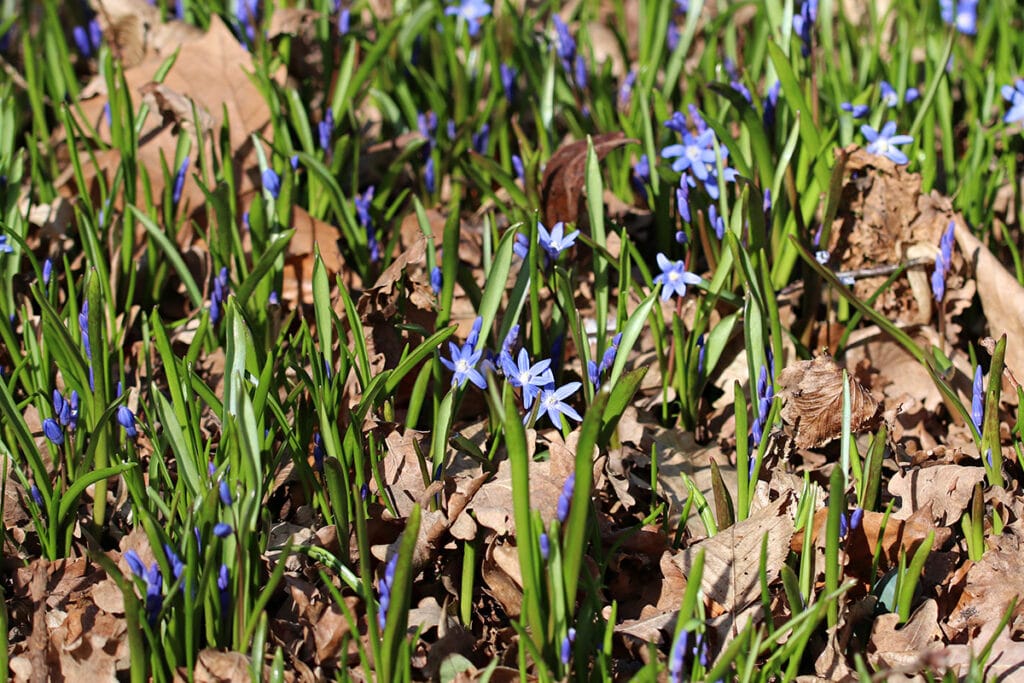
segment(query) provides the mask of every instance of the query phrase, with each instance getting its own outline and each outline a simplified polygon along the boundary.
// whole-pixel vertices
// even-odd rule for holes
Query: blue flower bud
[[[55,445],[62,445],[64,442],[64,433],[57,421],[51,418],[46,418],[42,424],[44,434],[49,441]]]

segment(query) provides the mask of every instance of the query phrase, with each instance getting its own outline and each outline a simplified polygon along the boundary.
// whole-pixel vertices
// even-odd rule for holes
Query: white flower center
[[[455,364],[456,372],[461,373],[467,373],[471,368],[470,364],[464,359],[459,359]]]
[[[680,279],[680,274],[676,269],[668,273],[668,280],[674,283]]]
[[[693,162],[700,162],[702,153],[702,148],[694,144],[686,145],[686,155],[689,160]]]

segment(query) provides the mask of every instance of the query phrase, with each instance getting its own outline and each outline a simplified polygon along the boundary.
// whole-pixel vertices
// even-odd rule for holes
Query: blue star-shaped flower
[[[913,137],[906,135],[896,135],[896,122],[890,121],[885,124],[880,132],[865,124],[861,126],[861,131],[869,143],[866,149],[871,153],[883,156],[897,164],[908,164],[908,157],[896,146],[912,143]]]
[[[960,32],[966,35],[977,35],[977,0],[940,0],[940,13],[944,22],[954,26]]]
[[[447,7],[445,11],[446,15],[458,17],[466,22],[470,36],[476,37],[480,28],[480,20],[485,17],[491,14],[492,10],[491,6],[482,0],[461,0],[458,4]]]
[[[524,407],[528,410],[532,405],[533,401],[543,388],[554,383],[554,377],[550,367],[551,359],[544,359],[534,364],[530,363],[529,355],[526,349],[520,349],[517,362],[513,361],[511,353],[503,352],[500,359],[502,369],[511,385],[522,389]]]
[[[697,137],[688,132],[683,133],[683,143],[667,146],[662,151],[662,156],[666,158],[678,157],[671,167],[677,172],[683,172],[689,170],[702,182],[707,180],[709,175],[709,164],[713,172],[716,157],[714,147],[714,131],[706,130]]]
[[[1009,110],[1005,115],[1003,119],[1005,123],[1012,123],[1024,120],[1024,79],[1017,79],[1013,87],[1006,85],[1001,88],[1002,97],[1011,105]]]
[[[578,230],[570,232],[567,236],[564,232],[564,222],[558,221],[549,232],[542,223],[538,222],[538,240],[540,244],[545,250],[550,258],[554,261],[565,250],[573,246],[576,238],[579,234]]]
[[[453,372],[452,386],[464,386],[467,380],[470,381],[480,389],[486,389],[486,380],[477,367],[482,357],[483,349],[474,350],[472,344],[467,343],[460,347],[453,342],[449,342],[450,359],[440,358],[443,365]]]
[[[666,301],[675,294],[685,297],[687,285],[695,285],[701,283],[701,278],[695,274],[686,271],[683,261],[672,261],[660,252],[657,256],[657,261],[662,273],[654,278],[654,283],[662,285],[661,300]]]
[[[582,421],[582,418],[576,410],[566,403],[565,399],[572,395],[582,386],[580,382],[571,382],[555,390],[553,382],[548,388],[542,390],[540,395],[538,419],[545,413],[556,428],[561,428],[561,414],[578,421]]]

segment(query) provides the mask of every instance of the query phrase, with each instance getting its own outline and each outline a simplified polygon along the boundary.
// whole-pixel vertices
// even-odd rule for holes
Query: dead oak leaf
[[[902,499],[902,506],[892,515],[894,519],[909,519],[912,513],[930,503],[935,523],[941,526],[948,526],[959,519],[969,504],[976,484],[985,479],[985,468],[954,465],[940,465],[926,468],[916,468],[895,474],[889,481],[888,489],[891,494]]]
[[[822,355],[808,361],[800,361],[784,369],[778,379],[780,394],[785,402],[780,415],[795,431],[794,441],[799,448],[814,448],[819,447],[840,436],[842,432],[843,371],[830,356]],[[852,432],[856,433],[876,426],[880,413],[880,406],[867,389],[852,377],[848,376],[850,390],[851,426]]]
[[[585,182],[586,159],[588,146],[586,139],[563,145],[552,155],[547,164],[541,183],[541,196],[546,224],[550,226],[559,221],[573,222],[577,220]],[[595,154],[600,161],[613,150],[631,143],[639,143],[634,139],[625,137],[623,133],[618,131],[594,136],[592,142]]]
[[[759,573],[763,544],[767,538],[765,568],[769,582],[776,577],[786,559],[795,527],[791,511],[792,496],[786,496],[714,536],[701,541],[674,556],[673,560],[685,573],[689,573],[698,552],[704,551],[704,566],[701,583],[704,594],[726,609],[737,613],[760,597],[761,591]]]
[[[906,624],[900,625],[898,614],[892,613],[881,615],[874,621],[870,638],[869,662],[876,668],[885,669],[896,667],[918,668],[921,664],[924,653],[936,646],[941,633],[938,623],[939,605],[934,599],[928,599],[916,610]]]

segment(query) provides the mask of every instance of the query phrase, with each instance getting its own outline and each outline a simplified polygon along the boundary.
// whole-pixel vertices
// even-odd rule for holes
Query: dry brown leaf
[[[822,355],[808,361],[801,361],[785,368],[779,376],[778,382],[784,403],[781,413],[783,420],[794,428],[796,445],[801,448],[817,448],[840,436],[842,431],[843,371],[830,356]],[[849,380],[851,409],[851,430],[855,433],[877,426],[879,415],[879,406],[868,390],[851,376]]]
[[[921,177],[879,155],[871,154],[855,145],[836,152],[844,164],[845,183],[842,190],[840,206],[833,224],[828,249],[842,271],[895,265],[920,256],[927,258],[938,253],[938,244],[950,221],[956,219],[950,199],[935,193],[923,194]],[[907,324],[928,322],[933,316],[933,304],[928,287],[929,267],[918,266],[899,278],[875,300],[875,308],[893,322]],[[973,290],[965,288],[964,259],[955,252],[946,278],[947,288],[942,310],[946,318],[946,333],[954,337],[959,328],[949,321],[969,305]],[[857,279],[852,289],[859,299],[866,300],[885,282],[886,274]]]
[[[541,195],[546,225],[550,226],[559,221],[577,222],[585,184],[585,170],[587,151],[587,140],[582,140],[562,145],[550,158],[545,169],[541,185]],[[613,150],[631,143],[639,143],[634,139],[628,138],[621,132],[599,134],[592,138],[595,153],[599,161]]]
[[[1009,368],[1019,376],[1024,375],[1024,288],[993,254],[975,237],[967,227],[957,222],[955,232],[957,244],[970,265],[977,284],[978,293],[992,337],[1007,336],[1006,361]]]
[[[794,531],[794,523],[790,509],[792,497],[783,497],[773,504],[754,513],[747,519],[737,523],[713,537],[700,541],[674,556],[673,561],[687,574],[698,552],[704,551],[704,567],[701,584],[704,594],[729,611],[738,612],[761,596],[759,573],[763,542],[767,538],[766,574],[769,581],[774,580],[786,558]]]
[[[993,635],[994,628],[1012,601],[1017,600],[1016,615],[1024,614],[1024,584],[1019,580],[1024,573],[1024,547],[1017,533],[1020,524],[1019,520],[1009,531],[996,539],[994,546],[987,548],[981,560],[967,570],[965,586],[959,602],[948,619],[948,626],[956,632],[967,630],[969,635],[978,637],[982,642]]]
[[[868,660],[874,667],[884,669],[896,667],[914,670],[921,668],[926,652],[934,647],[941,635],[938,620],[939,609],[936,600],[929,599],[920,605],[905,624],[900,627],[898,614],[892,613],[881,615],[873,622]]]
[[[985,479],[985,468],[954,465],[940,465],[935,467],[917,468],[897,473],[889,480],[888,489],[891,494],[902,499],[901,507],[891,516],[895,519],[909,519],[914,512],[930,504],[935,523],[940,526],[948,526],[958,521],[969,504],[973,494],[974,486]]]
[[[714,460],[719,467],[727,487],[734,500],[737,493],[737,480],[734,466],[729,465],[729,458],[718,444],[703,446],[697,444],[692,433],[655,427],[649,427],[653,437],[653,443],[658,455],[658,494],[665,498],[669,504],[669,523],[673,528],[678,524],[680,515],[690,494],[682,474],[686,474],[712,505],[714,500],[710,462]],[[694,505],[686,522],[691,533],[703,536],[703,526]],[[649,489],[649,481],[630,473],[631,481]],[[615,483],[611,472],[608,477]]]
[[[235,683],[239,681],[247,681],[251,679],[249,657],[239,652],[226,652],[210,649],[205,649],[199,652],[194,673],[196,683]]]

